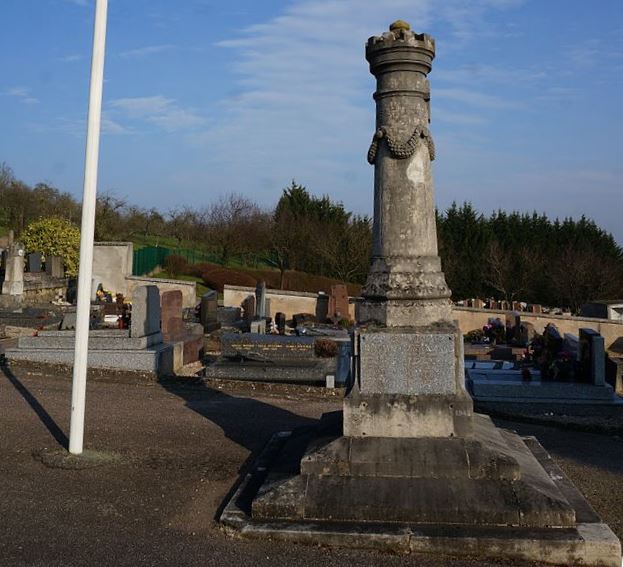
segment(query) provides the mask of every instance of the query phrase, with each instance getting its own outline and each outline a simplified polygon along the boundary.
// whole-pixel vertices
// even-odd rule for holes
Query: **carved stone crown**
[[[434,54],[435,50],[435,42],[433,38],[426,33],[418,34],[412,31],[410,24],[402,20],[398,20],[390,24],[389,31],[384,33],[380,36],[373,36],[368,39],[366,46],[367,50],[377,47],[382,48],[386,44],[392,42],[404,42],[424,49],[430,51]]]

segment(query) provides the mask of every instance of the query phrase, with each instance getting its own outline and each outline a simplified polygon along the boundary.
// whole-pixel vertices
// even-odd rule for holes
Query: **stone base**
[[[354,390],[344,401],[344,435],[352,437],[394,437],[398,438],[421,437],[466,437],[472,434],[473,401],[469,396],[410,396],[395,394],[363,394]]]
[[[415,323],[422,326],[429,325],[441,320],[450,321],[452,317],[452,305],[448,299],[423,300],[419,299],[381,299],[365,298],[356,305],[356,319],[358,323],[371,323],[385,327],[409,327]]]
[[[278,382],[312,384],[325,384],[327,374],[336,374],[335,359],[312,361],[299,361],[288,363],[269,363],[250,361],[239,363],[225,360],[218,360],[213,364],[205,367],[204,376],[208,378],[254,381],[263,382]]]
[[[466,370],[468,388],[474,399],[479,402],[494,402],[560,404],[614,404],[622,402],[615,394],[614,389],[608,383],[600,386],[584,383],[562,382],[553,382],[537,380],[523,381],[519,371],[502,371]]]
[[[401,552],[477,556],[481,559],[507,559],[536,561],[540,564],[621,566],[621,544],[533,437],[523,439],[512,433],[496,429],[487,418],[476,417],[475,440],[447,439],[371,439],[327,438],[322,426],[316,435],[310,430],[275,435],[224,509],[220,520],[246,537],[268,538],[315,544],[381,549]]]

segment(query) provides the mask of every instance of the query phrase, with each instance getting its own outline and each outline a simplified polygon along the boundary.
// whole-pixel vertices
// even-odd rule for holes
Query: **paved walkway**
[[[334,550],[262,541],[247,541],[225,535],[213,518],[250,457],[260,449],[273,432],[312,422],[324,412],[339,408],[340,402],[289,391],[287,399],[275,392],[233,391],[99,381],[88,384],[86,448],[118,453],[122,459],[116,464],[87,470],[65,470],[47,467],[32,454],[66,443],[71,390],[70,377],[18,371],[14,374],[5,369],[0,375],[0,565],[12,566],[213,566],[376,566],[391,567],[403,565],[464,567],[482,565],[476,561],[404,556],[352,550]],[[523,434],[535,434],[616,532],[623,537],[623,440],[615,437],[573,432],[541,426],[505,423]]]

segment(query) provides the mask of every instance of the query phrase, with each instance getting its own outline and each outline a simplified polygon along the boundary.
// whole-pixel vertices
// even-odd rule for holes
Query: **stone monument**
[[[21,296],[24,291],[24,257],[25,253],[23,247],[17,243],[12,243],[9,247],[6,257],[5,274],[4,280],[2,284],[2,294],[13,296]]]
[[[354,383],[344,399],[343,414],[326,414],[315,432],[301,431],[275,436],[253,470],[224,510],[221,520],[249,535],[279,537],[290,540],[434,553],[534,560],[553,564],[620,565],[620,543],[534,439],[524,439],[511,432],[496,428],[489,418],[473,413],[473,403],[465,388],[462,335],[452,317],[450,297],[438,254],[431,167],[436,151],[428,128],[430,92],[428,80],[436,47],[430,35],[414,33],[406,23],[398,20],[383,35],[368,39],[365,55],[376,78],[376,129],[367,159],[375,167],[373,249],[371,267],[357,315],[359,326],[354,337]]]

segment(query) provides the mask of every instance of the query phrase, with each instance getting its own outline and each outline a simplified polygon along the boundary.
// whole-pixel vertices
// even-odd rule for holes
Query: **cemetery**
[[[79,564],[186,564],[204,563],[273,565],[276,556],[287,564],[490,565],[574,565],[614,567],[621,566],[623,454],[623,301],[595,299],[571,309],[518,300],[519,294],[456,300],[441,257],[442,239],[434,192],[432,162],[438,157],[431,129],[431,73],[437,52],[435,39],[400,19],[365,43],[365,57],[374,80],[374,130],[366,158],[374,176],[370,253],[361,287],[344,278],[323,280],[323,288],[286,289],[287,262],[272,248],[270,281],[248,274],[229,283],[227,260],[215,277],[208,262],[183,263],[187,272],[178,274],[162,265],[135,275],[133,241],[93,241],[95,216],[84,217],[79,272],[70,268],[67,258],[31,249],[10,231],[0,255],[0,412],[6,420],[1,447],[5,493],[0,499],[0,513],[10,521],[0,542],[0,563],[34,565]],[[303,199],[295,181],[283,196]],[[88,450],[82,450],[86,411]],[[85,203],[90,175],[85,171]],[[310,202],[330,206],[329,198]]]

